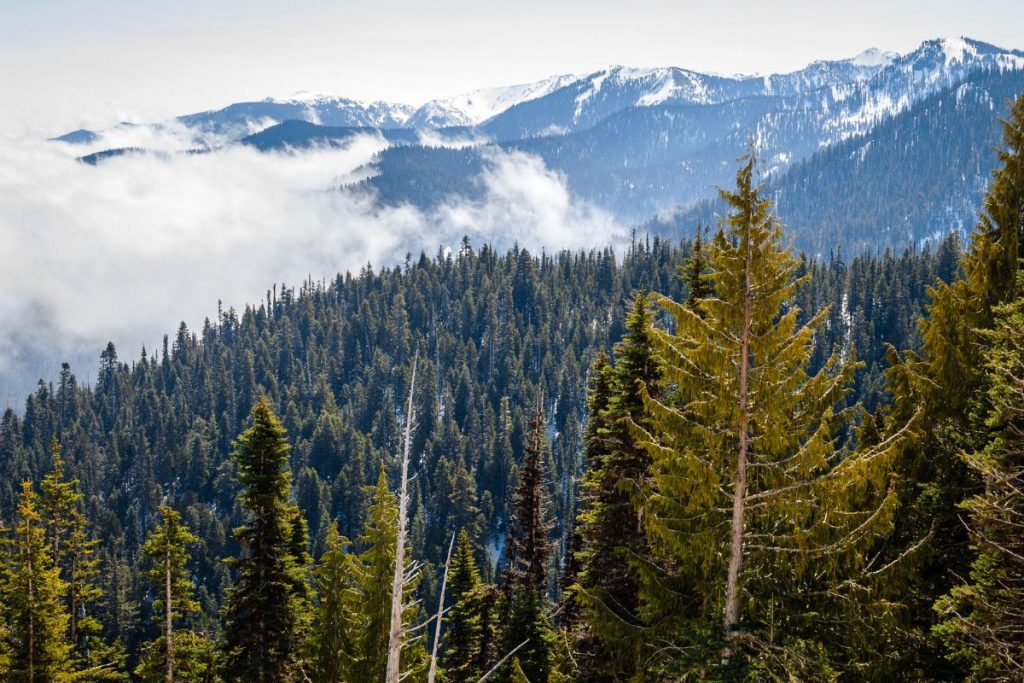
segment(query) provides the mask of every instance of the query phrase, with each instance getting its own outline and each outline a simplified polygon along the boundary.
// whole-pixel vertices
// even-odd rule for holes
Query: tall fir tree
[[[234,458],[238,468],[238,477],[243,489],[240,498],[249,520],[234,532],[242,551],[234,563],[236,578],[227,597],[224,619],[225,624],[222,675],[229,680],[265,683],[298,680],[303,669],[304,643],[303,623],[305,618],[303,559],[297,553],[305,553],[306,539],[302,538],[303,527],[289,498],[291,470],[288,466],[289,445],[286,431],[265,397],[261,397],[251,411],[252,425],[239,436],[235,444]]]
[[[514,498],[505,552],[507,563],[503,578],[508,614],[503,635],[503,645],[506,653],[526,642],[517,654],[523,673],[532,680],[545,681],[550,669],[550,654],[554,636],[548,609],[550,605],[548,575],[553,545],[550,537],[554,524],[549,518],[546,473],[546,423],[542,407],[538,404],[530,418],[528,431],[525,437],[523,463],[519,470],[519,483]]]
[[[997,308],[1013,299],[1020,260],[1024,255],[1024,94],[1013,105],[1003,126],[1003,146],[997,153],[1002,165],[996,169],[983,201],[983,209],[961,261],[958,276],[931,289],[926,317],[920,322],[921,352],[905,352],[903,360],[890,351],[889,383],[893,394],[892,416],[898,420],[916,418],[920,436],[908,445],[901,464],[903,510],[897,522],[898,535],[891,548],[893,555],[912,552],[918,564],[905,580],[888,586],[894,600],[904,603],[898,639],[891,639],[895,668],[908,677],[928,675],[946,678],[958,677],[965,671],[957,665],[947,667],[943,651],[929,634],[937,617],[932,604],[959,584],[971,572],[971,539],[961,519],[960,503],[980,492],[985,482],[962,456],[985,449],[989,429],[984,422],[990,411],[986,382],[985,354],[992,342],[986,331],[993,328]]]
[[[991,345],[985,355],[987,374],[987,413],[984,421],[991,431],[985,448],[966,457],[984,485],[984,490],[961,504],[968,514],[967,524],[977,556],[973,561],[969,582],[955,587],[937,603],[936,610],[943,620],[934,630],[949,648],[949,657],[965,666],[970,681],[1012,681],[1020,677],[1024,663],[1024,489],[1024,385],[1024,298],[1019,294],[1015,302],[996,308],[996,328],[984,335]],[[1018,292],[1024,293],[1024,276],[1019,275]]]
[[[66,679],[72,673],[71,644],[66,637],[69,617],[63,603],[66,587],[53,560],[38,509],[37,497],[29,481],[24,481],[16,523],[13,529],[0,592],[7,625],[5,636],[9,662],[3,679],[15,683],[52,683]]]
[[[208,633],[205,638],[189,630],[183,630],[176,627],[187,615],[198,611],[201,607],[194,598],[194,587],[187,567],[190,557],[188,547],[198,540],[186,527],[177,511],[167,506],[160,506],[157,510],[158,523],[150,532],[142,548],[142,554],[148,564],[145,572],[155,596],[153,601],[154,621],[159,625],[161,636],[143,647],[143,653],[135,674],[142,680],[154,683],[161,681],[168,683],[201,683],[211,674],[210,667],[212,651]]]
[[[646,387],[649,395],[657,395],[662,372],[654,348],[650,314],[646,298],[638,294],[627,317],[626,333],[615,349],[616,361],[613,369],[599,361],[595,368],[595,384],[589,401],[590,419],[586,432],[586,452],[588,468],[584,481],[585,510],[580,517],[579,532],[582,538],[580,577],[575,588],[575,599],[584,604],[585,622],[598,641],[589,647],[582,643],[587,674],[593,680],[602,675],[617,679],[630,679],[643,674],[644,650],[650,639],[641,611],[638,577],[640,567],[649,565],[650,555],[646,532],[637,508],[650,479],[650,457],[647,451],[635,443],[630,424],[648,425],[640,387]]]
[[[710,249],[712,296],[696,301],[696,310],[662,296],[657,299],[674,323],[669,330],[656,330],[654,339],[670,391],[662,398],[653,397],[641,386],[650,426],[634,423],[631,427],[652,458],[652,480],[644,497],[643,514],[662,577],[672,579],[647,582],[641,587],[647,604],[673,605],[678,628],[662,651],[683,653],[668,669],[711,679],[764,679],[786,675],[825,681],[835,675],[828,644],[842,644],[856,628],[844,622],[859,606],[854,598],[869,570],[872,550],[890,533],[897,502],[889,481],[897,441],[907,438],[907,430],[867,451],[851,452],[838,444],[845,413],[837,410],[859,364],[834,353],[817,373],[808,373],[816,333],[829,315],[826,308],[813,314],[806,325],[797,324],[801,311],[793,303],[797,289],[807,278],[796,278],[797,261],[781,247],[782,231],[754,180],[755,159],[748,154],[737,173],[737,190],[721,194],[732,210]],[[690,588],[687,594],[670,588],[673,584]]]

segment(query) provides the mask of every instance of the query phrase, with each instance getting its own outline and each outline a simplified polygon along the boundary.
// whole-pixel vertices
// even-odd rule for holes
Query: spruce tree
[[[1011,681],[1020,676],[1024,659],[1024,488],[1024,368],[1024,298],[1019,296],[1014,302],[998,308],[995,328],[984,336],[991,345],[986,354],[988,412],[984,421],[991,431],[986,447],[968,457],[968,463],[977,473],[984,485],[984,491],[965,501],[962,506],[968,513],[968,526],[977,555],[971,567],[970,582],[956,586],[936,604],[936,611],[945,620],[934,629],[948,646],[951,659],[964,665],[971,681]],[[1024,292],[1024,277],[1020,277],[1019,292]]]
[[[38,510],[37,497],[29,480],[22,484],[22,494],[5,564],[1,592],[7,627],[5,635],[9,663],[3,679],[12,683],[51,683],[65,679],[72,671],[71,644],[67,639],[68,615],[62,600],[67,589],[54,562]]]
[[[508,652],[527,641],[517,655],[523,671],[532,680],[545,680],[550,669],[550,657],[553,635],[548,608],[550,604],[548,574],[552,544],[550,536],[554,523],[549,519],[545,459],[545,417],[539,404],[531,415],[524,445],[524,459],[519,471],[519,484],[514,498],[506,548],[507,565],[504,575],[504,584],[508,613],[503,636],[504,651]]]
[[[166,505],[157,509],[158,522],[149,534],[142,548],[142,554],[148,564],[145,573],[155,594],[153,602],[154,620],[159,626],[161,634],[159,638],[145,645],[140,663],[135,674],[146,681],[174,683],[178,681],[199,683],[204,680],[208,672],[211,651],[209,641],[190,631],[176,629],[176,623],[201,608],[193,598],[194,588],[187,567],[190,557],[188,547],[198,540],[183,523],[178,512]]]
[[[798,670],[804,678],[830,678],[831,667],[821,641],[840,642],[849,637],[841,617],[822,619],[823,610],[850,608],[870,561],[869,551],[889,533],[897,502],[888,482],[898,436],[864,452],[849,452],[837,443],[845,414],[833,410],[846,395],[857,364],[834,353],[817,373],[808,373],[815,337],[828,315],[827,308],[812,314],[806,325],[797,324],[801,311],[793,303],[797,289],[808,277],[796,278],[797,261],[781,247],[781,228],[754,182],[755,162],[752,154],[742,161],[735,192],[721,191],[732,210],[710,249],[712,296],[696,301],[696,310],[662,296],[657,299],[674,323],[670,330],[656,330],[654,340],[670,392],[658,399],[641,386],[650,426],[633,423],[632,428],[652,458],[652,480],[645,494],[643,513],[660,574],[689,589],[688,593],[670,590],[669,580],[644,583],[645,603],[671,605],[680,628],[663,650],[685,653],[670,665],[702,677],[763,678]]]
[[[238,477],[243,489],[239,499],[248,515],[248,522],[234,531],[242,552],[234,563],[236,578],[227,597],[225,612],[224,655],[223,675],[230,680],[242,680],[264,683],[297,680],[301,669],[303,650],[303,596],[300,586],[304,585],[302,561],[296,554],[304,551],[305,540],[297,523],[294,507],[289,501],[290,479],[287,433],[264,396],[254,405],[251,414],[253,424],[238,437],[233,456],[238,468]]]

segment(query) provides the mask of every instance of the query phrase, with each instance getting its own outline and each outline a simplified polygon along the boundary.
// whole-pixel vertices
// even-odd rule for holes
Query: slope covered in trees
[[[740,169],[736,191],[722,194],[734,209],[717,233],[694,243],[635,242],[621,260],[610,250],[536,257],[518,248],[504,255],[464,243],[458,252],[270,292],[260,306],[222,312],[195,334],[183,325],[158,353],[124,364],[111,343],[102,353],[95,387],[81,387],[66,365],[55,387],[42,381],[20,416],[9,410],[0,419],[0,514],[6,523],[0,665],[12,680],[55,680],[77,671],[80,679],[212,680],[216,669],[225,680],[369,680],[430,676],[425,640],[452,537],[461,536],[451,564],[440,669],[454,680],[615,680],[686,675],[725,680],[799,674],[809,680],[984,676],[1013,664],[1020,641],[979,637],[1014,617],[1013,529],[1018,446],[1015,286],[1021,253],[1023,104],[1017,103],[981,225],[961,259],[955,240],[895,257],[809,260],[785,251],[780,229],[748,163]],[[407,497],[396,497],[405,444],[410,455]],[[971,514],[970,537],[955,523],[960,503]]]

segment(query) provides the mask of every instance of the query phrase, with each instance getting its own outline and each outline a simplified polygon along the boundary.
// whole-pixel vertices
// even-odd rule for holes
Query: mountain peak
[[[900,56],[899,53],[888,51],[883,51],[877,48],[872,47],[845,61],[857,66],[872,67],[883,67],[887,66]]]

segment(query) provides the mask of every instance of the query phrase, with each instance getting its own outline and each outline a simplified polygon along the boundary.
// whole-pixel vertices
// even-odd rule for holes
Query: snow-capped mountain
[[[483,89],[453,97],[429,101],[414,111],[406,122],[406,127],[419,128],[440,128],[458,126],[476,126],[510,108],[518,104],[542,97],[580,79],[578,75],[559,75],[533,83]]]
[[[411,106],[380,101],[372,102],[363,102],[335,95],[301,93],[286,99],[268,98],[258,102],[241,102],[219,109],[178,117],[177,121],[187,126],[208,132],[237,138],[287,120],[300,120],[326,126],[370,127],[383,129],[403,127],[413,110]]]
[[[548,168],[564,176],[571,191],[629,223],[645,222],[653,215],[670,214],[714,196],[714,187],[728,185],[735,160],[752,141],[772,182],[801,162],[854,140],[858,155],[885,147],[874,140],[897,118],[902,122],[885,144],[892,149],[883,159],[898,159],[905,149],[937,148],[954,140],[988,151],[995,142],[978,126],[1005,111],[1005,102],[1024,89],[1024,53],[965,38],[927,40],[905,55],[871,49],[848,59],[815,61],[801,70],[783,74],[724,76],[671,67],[640,69],[615,65],[584,76],[562,75],[529,84],[487,89],[429,102],[419,108],[384,102],[364,103],[333,95],[305,95],[235,104],[173,120],[194,134],[200,147],[205,139],[237,141],[263,151],[346,144],[353,137],[377,130],[392,145],[375,159],[376,174],[367,182],[380,202],[434,207],[454,194],[470,195],[480,189],[476,179],[492,150],[520,151],[539,157]],[[921,163],[925,189],[912,192],[921,198],[941,187],[946,198],[957,193],[954,183],[972,190],[959,194],[954,209],[921,210],[913,225],[899,228],[900,239],[910,239],[971,222],[968,207],[990,168],[979,157],[970,168],[940,171]],[[118,153],[104,136],[80,130],[63,137],[65,142],[89,145],[83,159],[96,164]],[[844,231],[839,217],[826,229]],[[860,235],[858,244],[869,244],[873,237]],[[868,175],[886,167],[878,161]],[[945,225],[930,225],[941,215]],[[823,244],[805,237],[803,244]],[[840,164],[833,155],[827,166]],[[146,147],[125,142],[120,147]]]

